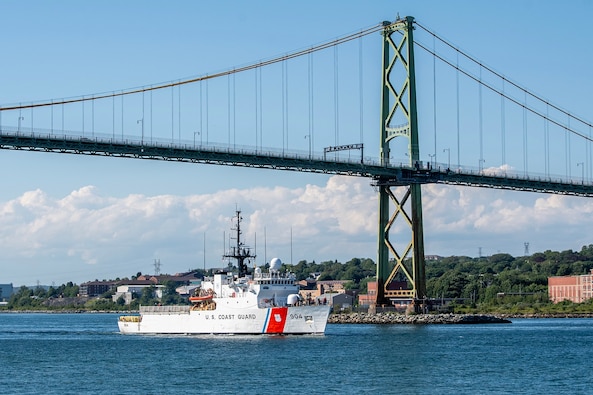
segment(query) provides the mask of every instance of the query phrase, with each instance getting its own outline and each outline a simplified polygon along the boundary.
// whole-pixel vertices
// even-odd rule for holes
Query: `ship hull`
[[[309,306],[273,307],[265,308],[238,308],[221,307],[214,310],[206,310],[174,309],[182,306],[165,306],[146,309],[138,316],[121,316],[118,322],[120,332],[127,334],[324,334],[331,306],[323,305],[311,305]]]

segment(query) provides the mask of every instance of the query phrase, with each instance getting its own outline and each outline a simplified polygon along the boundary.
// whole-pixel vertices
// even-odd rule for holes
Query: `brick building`
[[[573,276],[564,276],[548,277],[548,291],[550,300],[555,304],[564,300],[569,300],[575,303],[581,303],[593,297],[593,268],[589,274]]]
[[[359,305],[364,306],[368,306],[376,304],[377,296],[377,283],[376,281],[374,282],[368,282],[367,285],[368,294],[359,294],[358,297],[358,301]]]

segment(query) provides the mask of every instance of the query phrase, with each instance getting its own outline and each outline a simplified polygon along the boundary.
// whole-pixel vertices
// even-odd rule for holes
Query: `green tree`
[[[151,287],[146,287],[142,290],[140,298],[138,299],[138,303],[145,306],[149,305],[153,305],[157,303],[158,302],[155,298],[155,294],[156,288],[154,285],[149,286]]]

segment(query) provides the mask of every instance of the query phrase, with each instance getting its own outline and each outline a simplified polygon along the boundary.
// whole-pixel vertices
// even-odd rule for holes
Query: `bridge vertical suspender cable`
[[[121,99],[121,130],[122,140],[124,140],[124,97],[122,94]]]
[[[360,126],[360,137],[359,141],[362,145],[364,143],[363,140],[364,117],[363,113],[364,109],[363,84],[363,45],[362,38],[359,38],[359,108],[360,116],[359,114]]]
[[[175,143],[174,142],[174,85],[172,85],[171,88],[171,144]]]
[[[568,178],[572,178],[572,170],[571,149],[571,137],[569,132],[568,134],[568,130],[570,130],[570,116],[568,116],[567,123],[567,128],[566,132],[567,140],[567,151],[568,155],[567,156],[567,160]]]
[[[144,137],[145,119],[145,92],[143,92],[142,95],[142,144],[144,144]]]
[[[480,65],[479,71],[479,75],[480,83],[478,84],[479,92],[479,168],[480,174],[484,169],[484,165],[485,159],[484,161],[483,146],[483,108],[482,81],[482,68]]]
[[[150,133],[150,138],[151,144],[153,141],[153,92],[151,89],[150,94]]]
[[[459,76],[459,54],[457,51],[457,56],[456,79],[456,110],[457,114],[456,115],[457,137],[457,168],[461,167],[460,156],[460,99]]]
[[[258,150],[259,145],[258,142],[258,133],[259,135],[258,123],[259,119],[258,115],[258,72],[259,68],[255,68],[254,71],[254,115],[255,123],[254,127],[255,137],[255,141],[256,153]]]
[[[527,126],[527,97],[526,93],[524,98],[523,115],[523,159],[524,175],[527,176],[528,172],[528,149]]]
[[[310,52],[308,55],[308,68],[309,90],[309,143],[309,159],[311,159],[312,151],[314,148],[314,99],[314,53]]]
[[[233,122],[233,147],[235,147],[236,143],[236,75],[237,74],[233,73]]]
[[[180,83],[178,86],[178,142],[181,143],[181,92],[182,86]]]
[[[112,137],[115,141],[115,96],[112,96]]]
[[[315,61],[314,63],[315,57],[315,53],[311,53],[311,146],[313,150],[315,146]]]
[[[209,82],[207,78],[205,81],[205,93],[206,99],[205,97],[206,115],[206,121],[205,125],[206,133],[206,145],[208,145],[209,139]]]
[[[285,93],[286,89],[285,84],[286,83],[285,76],[286,72],[285,67],[285,60],[281,64],[282,68],[281,79],[282,79],[281,83],[282,107],[282,151],[284,154],[286,145],[285,141],[286,127],[286,101],[285,103],[286,98]]]
[[[286,72],[285,76],[286,80],[285,84],[286,106],[285,110],[286,112],[286,148],[288,151],[289,147],[289,82],[288,71],[289,73],[288,65],[288,61],[284,62],[286,68]]]
[[[82,118],[81,116],[82,122],[82,134],[84,137],[85,133],[85,101],[82,101],[81,104],[82,104],[81,108],[82,112]],[[84,96],[83,94],[83,98],[84,100]]]
[[[230,148],[231,144],[231,93],[230,95],[231,91],[230,84],[231,76],[229,73],[227,76],[227,143]]]
[[[338,146],[339,144],[339,96],[338,92],[339,88],[339,80],[338,57],[338,47],[334,45],[334,117],[335,139],[335,145]],[[338,154],[336,150],[336,157]]]
[[[545,148],[545,153],[546,157],[545,164],[545,173],[548,178],[550,175],[550,151],[549,130],[549,122],[546,118],[546,120],[544,120]],[[549,105],[546,104],[546,115],[548,118],[549,114]]]
[[[263,82],[262,73],[262,68],[258,66],[257,71],[258,69],[259,79],[259,135],[260,149],[264,150],[263,149],[263,97],[262,86]]]
[[[587,141],[587,179],[588,181],[591,176],[591,141]],[[589,138],[591,138],[591,126],[589,126]]]
[[[501,166],[506,166],[506,134],[505,136],[506,129],[506,125],[505,102],[505,98],[501,94]],[[501,89],[504,94],[505,88],[505,82],[503,78],[502,83],[502,87]]]
[[[434,165],[436,168],[437,158],[437,99],[436,76],[436,57],[433,57],[433,117],[434,149],[433,153],[434,157]],[[436,51],[436,46],[435,48],[436,42],[434,34],[433,36],[433,51],[437,52]]]

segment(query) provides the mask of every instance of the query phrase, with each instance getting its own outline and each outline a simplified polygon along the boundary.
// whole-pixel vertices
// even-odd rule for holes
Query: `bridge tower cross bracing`
[[[404,193],[399,199],[391,188],[403,185],[393,177],[377,177],[374,182],[378,188],[379,194],[378,260],[377,265],[377,304],[388,304],[393,300],[411,300],[416,312],[422,311],[426,297],[425,263],[424,250],[421,193],[421,185],[416,183],[402,186]],[[392,22],[383,22],[383,57],[380,152],[382,165],[388,165],[390,158],[390,141],[397,137],[407,137],[409,141],[408,148],[409,165],[418,167],[420,163],[414,64],[413,28],[414,18],[409,16]],[[401,251],[397,251],[389,236],[390,229],[401,222],[408,226],[411,236]],[[398,84],[392,81],[391,76],[404,76],[404,80]],[[398,126],[391,125],[395,119],[405,120],[403,124]],[[390,202],[394,202],[395,210],[390,216]],[[394,37],[401,38],[398,44],[394,41]],[[399,91],[394,86],[400,87]],[[391,261],[390,254],[394,257]]]

